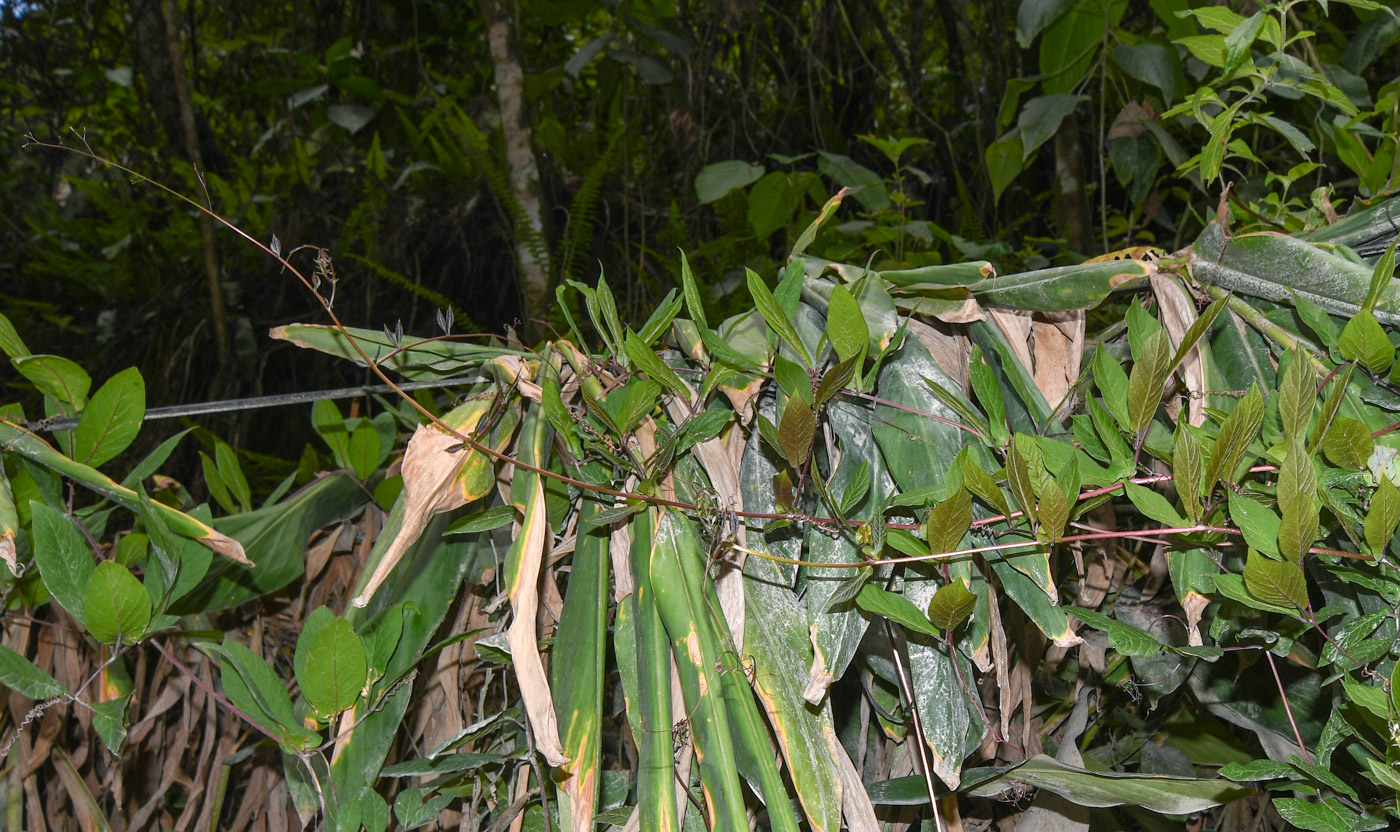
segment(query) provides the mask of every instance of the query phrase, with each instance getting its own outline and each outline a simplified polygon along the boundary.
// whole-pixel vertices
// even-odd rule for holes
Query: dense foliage
[[[793,4],[539,3],[329,7],[292,29],[289,8],[41,3],[6,5],[7,128],[28,146],[8,159],[6,254],[19,291],[0,295],[0,346],[13,368],[0,424],[0,566],[6,828],[418,828],[719,829],[1046,828],[1385,829],[1400,819],[1400,571],[1400,378],[1396,260],[1396,16],[1373,2],[1215,5],[1109,0]],[[149,402],[321,387],[336,373],[402,387],[315,403],[309,418],[143,429]]]

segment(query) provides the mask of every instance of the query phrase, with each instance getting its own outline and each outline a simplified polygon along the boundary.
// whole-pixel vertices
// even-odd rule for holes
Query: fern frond
[[[566,231],[562,238],[560,254],[556,261],[559,265],[559,274],[555,277],[573,278],[572,265],[577,254],[588,249],[592,242],[593,232],[593,223],[603,183],[615,170],[621,159],[623,131],[617,131],[602,154],[592,165],[572,200]]]

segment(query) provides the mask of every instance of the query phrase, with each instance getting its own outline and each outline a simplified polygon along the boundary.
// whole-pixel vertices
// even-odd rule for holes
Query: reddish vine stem
[[[280,746],[281,739],[257,722],[222,695],[218,693],[207,683],[180,661],[158,640],[153,639],[149,642],[168,660],[217,702],[262,734]]]

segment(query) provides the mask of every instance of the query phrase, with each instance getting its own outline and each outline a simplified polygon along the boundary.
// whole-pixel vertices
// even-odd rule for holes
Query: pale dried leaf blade
[[[0,540],[0,560],[6,564],[12,575],[18,577],[23,575],[22,568],[18,562],[14,532],[7,532]]]
[[[560,738],[551,691],[539,652],[536,625],[539,602],[538,579],[549,532],[543,507],[545,494],[537,476],[531,486],[534,492],[531,498],[536,508],[528,514],[521,536],[516,545],[520,547],[521,559],[516,582],[510,593],[513,621],[507,633],[507,639],[526,711],[535,735],[536,747],[552,766],[560,766],[568,762]]]
[[[446,449],[461,444],[459,439],[429,426],[420,425],[408,443],[402,466],[404,486],[404,512],[399,531],[360,592],[351,602],[355,607],[365,607],[434,515],[461,507],[466,501],[454,484],[458,472],[472,453],[465,450],[452,454]]]
[[[842,811],[849,832],[880,832],[880,825],[860,774],[834,732],[826,734],[842,783]]]
[[[1177,281],[1172,277],[1155,273],[1148,277],[1159,303],[1161,324],[1166,328],[1174,349],[1181,344],[1186,333],[1197,318],[1196,308]],[[1200,427],[1205,421],[1206,377],[1204,362],[1199,344],[1189,351],[1177,371],[1189,393],[1188,420],[1191,425]]]

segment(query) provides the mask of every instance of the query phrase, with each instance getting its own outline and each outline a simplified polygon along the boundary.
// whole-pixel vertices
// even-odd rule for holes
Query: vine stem
[[[158,640],[153,639],[149,642],[169,661],[216,701],[259,732],[281,746],[281,739],[257,722],[218,692],[180,661]]]

